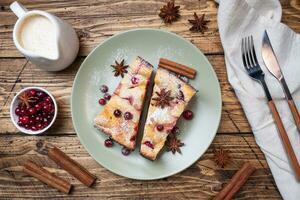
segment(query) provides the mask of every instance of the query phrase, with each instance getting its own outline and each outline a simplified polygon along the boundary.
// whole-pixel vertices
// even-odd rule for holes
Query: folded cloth
[[[275,0],[217,0],[219,4],[218,17],[218,25],[222,44],[224,49],[226,66],[229,81],[234,89],[237,96],[240,101],[249,122],[251,126],[257,143],[265,155],[269,166],[282,197],[289,200],[300,200],[300,183],[296,180],[276,126],[273,119],[263,90],[259,83],[249,77],[243,67],[241,51],[241,39],[246,36],[253,35],[258,60],[265,73],[266,81],[284,124],[296,155],[300,162],[300,138],[291,113],[279,83],[267,70],[262,59],[261,52],[263,33],[266,29],[286,80],[298,109],[300,110],[300,36],[284,24],[280,22],[282,11],[279,1]]]

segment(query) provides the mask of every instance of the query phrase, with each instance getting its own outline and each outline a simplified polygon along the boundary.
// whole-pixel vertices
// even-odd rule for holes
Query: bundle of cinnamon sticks
[[[72,159],[56,147],[52,146],[42,150],[45,154],[59,166],[68,172],[84,184],[89,187],[93,185],[96,180],[95,176],[89,172],[82,166],[79,163]],[[24,165],[23,170],[25,173],[36,178],[42,182],[66,194],[70,193],[72,186],[69,182],[59,177],[31,161],[27,161]]]

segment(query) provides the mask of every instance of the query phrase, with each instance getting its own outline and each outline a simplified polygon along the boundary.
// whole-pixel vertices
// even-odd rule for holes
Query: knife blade
[[[280,82],[285,94],[285,96],[287,100],[294,119],[299,132],[300,132],[300,116],[295,103],[290,92],[283,75],[278,61],[273,49],[268,35],[266,29],[263,36],[262,47],[262,57],[266,67],[271,74]]]
[[[280,81],[283,77],[278,61],[276,57],[269,38],[267,33],[265,29],[265,31],[263,36],[262,51],[262,57],[267,68],[272,75]]]

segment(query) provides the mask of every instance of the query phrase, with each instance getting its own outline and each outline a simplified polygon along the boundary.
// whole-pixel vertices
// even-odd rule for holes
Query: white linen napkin
[[[284,75],[298,109],[300,112],[300,36],[284,24],[280,23],[282,11],[281,6],[278,0],[216,0],[219,2],[218,19],[218,25],[222,44],[224,49],[226,66],[229,81],[234,89],[237,96],[240,101],[251,126],[257,143],[264,153],[278,188],[283,198],[289,200],[300,200],[300,183],[295,179],[276,126],[274,122],[263,90],[260,84],[249,77],[243,67],[241,51],[241,39],[246,36],[253,35],[258,60],[266,76],[266,81],[284,124],[297,157],[300,162],[300,138],[291,113],[279,83],[267,70],[262,59],[261,52],[263,32],[266,29]]]

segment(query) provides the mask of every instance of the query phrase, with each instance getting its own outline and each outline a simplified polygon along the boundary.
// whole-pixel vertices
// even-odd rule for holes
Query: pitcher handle
[[[20,3],[16,1],[14,2],[10,5],[10,8],[18,18],[20,18],[26,14],[27,11],[28,13],[28,10]]]

